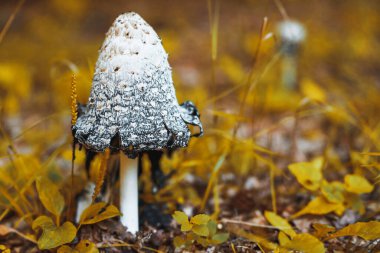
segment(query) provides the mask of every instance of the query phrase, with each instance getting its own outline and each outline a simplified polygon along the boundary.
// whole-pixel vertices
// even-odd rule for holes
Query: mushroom
[[[288,89],[293,90],[297,87],[297,59],[299,51],[301,45],[305,39],[306,35],[306,31],[303,25],[296,21],[290,20],[286,20],[277,24],[277,34],[280,40],[280,48],[281,52],[284,56],[283,61],[282,77],[284,86]]]
[[[119,15],[108,31],[104,42],[100,50],[93,79],[91,91],[87,106],[73,127],[73,134],[77,141],[91,151],[102,152],[109,147],[113,152],[122,151],[120,158],[120,209],[122,213],[121,221],[133,234],[139,230],[138,215],[138,165],[129,163],[123,153],[130,158],[134,158],[143,151],[170,149],[187,146],[191,135],[187,123],[199,127],[199,133],[193,136],[202,136],[203,130],[198,111],[193,103],[189,101],[179,105],[176,98],[168,56],[163,47],[160,39],[152,27],[137,14],[132,12]]]

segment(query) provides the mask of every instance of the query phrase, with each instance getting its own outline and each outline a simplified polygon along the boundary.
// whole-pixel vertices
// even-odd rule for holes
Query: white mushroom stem
[[[88,182],[86,186],[85,187],[83,194],[79,197],[77,207],[76,216],[75,220],[77,224],[78,223],[80,222],[80,217],[84,210],[89,207],[92,203],[92,196],[95,189],[95,184],[92,182]]]
[[[120,152],[120,210],[122,214],[121,219],[122,224],[127,227],[128,231],[134,234],[139,230],[139,223],[138,200],[138,159],[128,159],[127,156]]]
[[[296,56],[289,56],[285,55],[283,59],[282,64],[282,82],[285,88],[289,90],[295,90],[297,87],[297,83],[298,75],[297,73],[298,65]]]

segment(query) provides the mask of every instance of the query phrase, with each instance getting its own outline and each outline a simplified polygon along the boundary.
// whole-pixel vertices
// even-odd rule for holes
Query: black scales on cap
[[[73,131],[76,139],[87,148],[96,151],[103,151],[111,145],[111,140],[117,137],[119,145],[115,148],[124,152],[133,159],[140,151],[159,150],[164,148],[187,147],[191,134],[187,124],[198,126],[200,130],[198,136],[204,134],[198,112],[193,103],[189,101],[179,105],[175,93],[172,77],[171,68],[168,62],[168,56],[163,47],[160,39],[152,27],[148,24],[136,13],[127,13],[119,16],[106,34],[106,38],[100,50],[92,85],[91,93],[86,107],[73,127]]]

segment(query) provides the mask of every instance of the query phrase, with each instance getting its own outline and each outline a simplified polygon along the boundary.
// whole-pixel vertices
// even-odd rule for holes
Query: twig
[[[250,226],[255,227],[265,228],[270,229],[288,229],[289,227],[274,226],[268,225],[263,225],[255,223],[243,221],[236,220],[224,218],[220,220],[220,222],[225,223],[237,224]]]
[[[138,247],[136,245],[127,243],[119,243],[115,244],[106,245],[96,246],[99,248],[105,248],[122,247],[130,247],[134,249],[138,250]],[[149,250],[153,252],[160,253],[164,253],[163,251],[157,250],[149,247],[143,246],[141,246],[142,249]]]

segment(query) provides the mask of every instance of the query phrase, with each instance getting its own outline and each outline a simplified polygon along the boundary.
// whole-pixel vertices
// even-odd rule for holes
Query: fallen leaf
[[[237,227],[233,227],[229,229],[232,232],[236,235],[246,238],[251,241],[259,244],[266,248],[272,250],[276,250],[274,249],[278,248],[278,244],[271,242],[264,237],[247,232],[244,230]]]
[[[345,187],[343,183],[336,181],[330,183],[324,180],[323,179],[321,187],[321,191],[323,195],[329,202],[334,203],[343,203],[345,199],[344,195],[345,191]]]
[[[107,203],[101,202],[94,204],[85,209],[81,215],[79,223],[83,225],[88,224],[92,224],[121,215],[119,210],[113,205],[107,205]]]
[[[180,236],[176,236],[175,238],[174,236],[173,243],[176,248],[178,248],[186,244],[186,240],[182,237]]]
[[[373,191],[374,187],[371,183],[369,183],[367,179],[362,176],[350,174],[352,175],[347,175],[344,177],[345,187],[348,192],[359,194],[369,193]]]
[[[38,246],[40,250],[47,249],[52,249],[67,243],[73,241],[76,236],[77,230],[75,226],[70,222],[66,222],[61,226],[57,227],[51,218],[46,216],[41,216],[32,222],[32,227],[34,231],[41,229],[42,233],[38,241]]]
[[[372,240],[379,239],[380,237],[380,222],[378,221],[371,221],[369,222],[358,222],[347,226],[336,232],[332,234],[330,238],[333,238],[345,236],[358,236],[366,240]]]
[[[338,203],[331,203],[327,201],[324,197],[320,196],[318,196],[309,202],[306,207],[305,207],[301,210],[292,216],[293,219],[302,215],[309,214],[319,215],[326,214],[332,212],[334,212],[340,215],[344,212],[345,208],[342,204]]]
[[[322,177],[322,172],[323,158],[320,157],[315,159],[311,162],[302,162],[290,164],[288,167],[290,171],[296,178],[299,183],[307,189],[313,191],[315,191],[319,189],[321,183]]]
[[[270,224],[274,226],[283,232],[291,237],[295,236],[296,234],[296,233],[286,219],[283,218],[273,212],[267,211],[265,211],[264,215]]]
[[[88,240],[81,240],[75,248],[79,253],[99,253],[99,251],[95,244],[92,242]]]
[[[64,208],[65,202],[64,204],[64,199],[57,186],[46,177],[38,177],[36,181],[36,185],[38,193],[38,195],[42,203],[47,210],[53,214],[57,216],[60,216]]]
[[[306,79],[302,81],[301,86],[301,90],[303,94],[312,100],[314,100],[320,102],[325,102],[326,100],[326,94],[324,90],[317,84],[313,81],[309,79]]]
[[[285,243],[285,244],[281,246],[290,250],[294,250],[299,251],[305,253],[322,253],[326,252],[325,247],[324,249],[324,244],[315,237],[309,234],[296,234],[292,239]]]
[[[364,203],[360,197],[360,195],[355,194],[346,192],[345,196],[346,202],[346,207],[358,212],[361,215],[365,213],[365,208]]]
[[[57,253],[81,253],[75,249],[73,249],[70,247],[66,245],[61,246],[59,249],[58,247]]]
[[[330,234],[330,233],[335,231],[336,229],[334,227],[324,224],[314,223],[316,224],[312,224],[312,227],[315,229],[314,236],[320,239],[324,238]]]
[[[280,244],[280,245],[284,245],[288,243],[290,240],[290,239],[284,232],[280,231],[278,235],[278,240]]]

